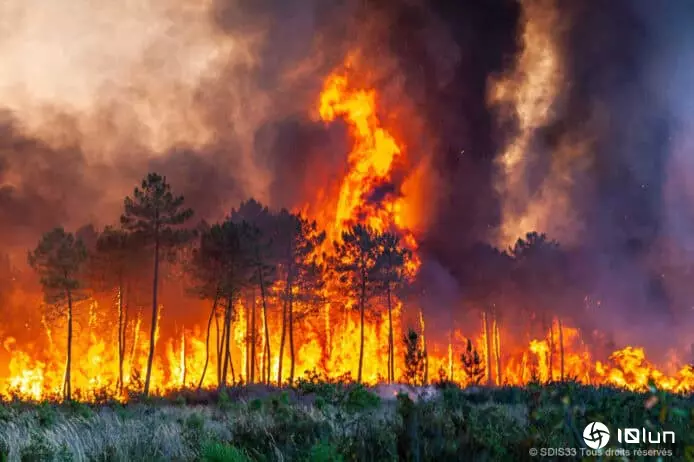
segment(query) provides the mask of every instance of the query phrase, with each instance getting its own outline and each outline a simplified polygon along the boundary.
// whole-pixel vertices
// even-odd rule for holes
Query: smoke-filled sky
[[[115,2],[6,0],[0,6],[0,237],[3,247],[23,248],[34,243],[40,233],[59,223],[74,228],[90,221],[100,225],[116,221],[124,197],[149,169],[163,172],[203,218],[216,219],[241,200],[253,196],[274,206],[300,207],[343,172],[348,147],[344,127],[315,122],[315,108],[323,77],[342,62],[347,51],[360,50],[364,57],[364,81],[376,87],[382,96],[382,116],[408,147],[408,155],[425,165],[420,195],[429,213],[418,232],[428,258],[446,273],[457,273],[467,246],[481,240],[504,246],[504,222],[516,231],[544,230],[567,246],[582,248],[596,288],[604,288],[622,309],[614,310],[618,322],[626,312],[692,311],[694,300],[685,288],[694,252],[694,188],[694,138],[694,4],[686,0],[659,2],[628,0],[568,2],[544,0],[391,1],[165,0]],[[521,161],[510,162],[513,144],[523,145]]]

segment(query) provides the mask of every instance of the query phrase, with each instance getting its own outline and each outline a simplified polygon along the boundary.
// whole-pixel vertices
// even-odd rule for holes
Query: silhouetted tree
[[[212,321],[218,317],[218,308],[220,300],[223,272],[222,251],[212,237],[211,227],[205,221],[198,226],[199,244],[193,248],[190,258],[187,262],[187,272],[191,276],[192,284],[189,290],[198,297],[204,300],[212,300],[212,306],[208,320],[206,331],[206,354],[202,373],[198,385],[198,390],[202,387],[209,363],[209,353]],[[219,344],[216,351],[219,359]],[[216,334],[219,338],[219,329]]]
[[[384,292],[386,296],[387,309],[389,326],[389,336],[388,343],[389,347],[388,362],[388,383],[395,381],[394,362],[394,339],[392,314],[393,294],[407,279],[408,264],[411,258],[411,252],[400,245],[399,239],[396,235],[389,233],[384,233],[377,237],[378,251],[376,263],[374,270],[374,278],[379,286],[378,289]]]
[[[119,375],[117,386],[118,392],[122,391],[124,384],[124,373],[123,369],[126,349],[126,339],[128,316],[128,302],[132,285],[132,277],[138,266],[144,262],[136,237],[121,229],[110,227],[106,227],[96,240],[95,245],[96,252],[92,256],[92,266],[101,287],[106,290],[117,289],[118,329],[118,353]]]
[[[403,336],[403,341],[405,348],[405,356],[404,354],[405,365],[404,378],[407,383],[417,386],[424,384],[424,373],[426,358],[426,351],[422,348],[419,334],[414,329],[409,328],[407,334]]]
[[[464,371],[471,383],[478,385],[485,375],[485,367],[476,349],[474,348],[470,339],[468,339],[465,352],[461,355],[461,359]]]
[[[202,385],[207,367],[209,355],[209,339],[212,320],[220,303],[224,304],[223,317],[224,318],[217,358],[218,382],[220,388],[226,386],[228,367],[231,366],[232,377],[234,376],[233,365],[231,361],[230,345],[232,332],[231,327],[234,303],[239,299],[241,292],[248,282],[249,267],[248,258],[244,251],[242,239],[247,230],[248,224],[244,222],[237,224],[230,220],[226,220],[220,224],[216,224],[202,231],[198,248],[194,250],[192,260],[192,275],[197,285],[193,288],[202,298],[213,300],[212,312],[208,321],[207,344],[207,356],[199,386]]]
[[[308,305],[320,302],[320,295],[324,282],[322,277],[324,269],[319,260],[320,256],[317,251],[325,240],[325,232],[318,230],[317,223],[291,213],[283,209],[279,214],[279,231],[277,241],[277,246],[280,257],[280,263],[284,270],[285,286],[282,308],[282,328],[279,351],[278,386],[282,381],[284,348],[287,334],[289,334],[290,368],[289,381],[293,382],[295,363],[294,325],[296,320],[294,306],[295,298]]]
[[[57,228],[44,234],[33,252],[28,253],[28,261],[31,267],[39,274],[44,293],[44,297],[47,304],[55,309],[54,314],[58,316],[66,315],[67,321],[67,355],[63,391],[65,400],[71,400],[71,370],[74,303],[81,297],[80,291],[83,287],[82,280],[84,276],[82,273],[83,267],[87,259],[87,252],[84,244],[71,233],[67,233],[63,228]]]
[[[179,228],[183,224],[193,216],[193,210],[184,207],[184,196],[173,196],[170,185],[166,182],[166,178],[155,173],[150,173],[142,182],[140,187],[135,188],[132,197],[126,197],[124,201],[124,213],[121,217],[121,223],[124,229],[132,233],[153,249],[154,268],[153,273],[152,306],[152,316],[150,338],[150,344],[144,390],[145,395],[149,394],[152,366],[154,355],[158,316],[158,305],[157,301],[161,252],[170,250],[183,242],[189,237],[189,233]]]
[[[349,297],[349,301],[356,299],[360,317],[360,349],[357,381],[361,384],[362,378],[364,347],[364,327],[366,306],[370,296],[374,293],[375,283],[374,272],[378,256],[378,242],[379,236],[370,228],[359,224],[342,233],[342,241],[334,243],[335,253],[330,260],[331,267],[336,273],[338,283]]]
[[[231,220],[235,222],[245,221],[249,225],[244,228],[246,232],[241,241],[248,247],[246,252],[249,257],[249,264],[255,270],[250,274],[253,285],[258,287],[260,292],[264,330],[264,350],[265,366],[263,372],[263,380],[269,383],[271,370],[271,354],[267,302],[267,288],[272,286],[277,279],[276,264],[276,255],[274,243],[278,229],[276,216],[270,213],[269,209],[253,199],[250,199],[240,205],[239,209],[232,210]],[[251,320],[250,383],[255,382],[256,336],[255,296],[251,308]]]
[[[558,308],[562,306],[570,283],[566,256],[556,241],[548,239],[546,235],[534,232],[526,234],[525,239],[519,239],[510,252],[515,264],[514,273],[514,279],[522,296],[521,300],[525,302],[526,306],[524,310],[528,315],[536,315],[540,320],[539,326],[543,336],[550,330],[549,347],[549,377],[551,381],[554,365],[554,358],[555,342],[553,324],[553,317],[560,315]],[[563,372],[563,333],[560,327],[559,338],[560,368]]]
[[[495,330],[503,316],[503,310],[508,307],[517,310],[518,300],[513,298],[511,279],[514,263],[513,258],[508,254],[486,244],[477,244],[463,254],[464,265],[459,275],[467,301],[482,312],[484,338],[488,341],[484,344],[486,363],[486,369],[490,372],[487,376],[487,381],[490,386],[493,382],[492,370],[496,369],[496,379],[498,383],[502,383],[501,370],[501,360],[499,352],[495,351],[495,345],[493,341]],[[513,304],[509,307],[509,300],[513,300]],[[497,364],[492,364],[495,357]]]

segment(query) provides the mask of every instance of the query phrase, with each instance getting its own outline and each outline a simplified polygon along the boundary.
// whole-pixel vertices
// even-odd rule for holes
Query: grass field
[[[694,401],[691,397],[675,396],[654,390],[647,393],[636,393],[612,389],[586,387],[571,383],[488,389],[462,390],[454,386],[441,387],[422,400],[403,394],[389,398],[393,391],[374,390],[355,385],[303,381],[295,388],[277,389],[260,386],[235,387],[221,393],[182,391],[166,398],[135,399],[125,405],[107,400],[98,404],[5,402],[0,408],[0,447],[3,459],[14,461],[249,461],[521,461],[539,459],[528,456],[531,448],[580,448],[582,430],[590,421],[600,421],[612,428],[632,427],[671,430],[677,435],[675,445],[653,447],[672,449],[674,456],[662,460],[687,460],[686,449],[694,446]],[[652,457],[599,458],[591,457],[586,460],[658,460]],[[620,447],[614,434],[609,447]],[[582,460],[578,456],[560,460]],[[631,447],[647,448],[644,444]]]

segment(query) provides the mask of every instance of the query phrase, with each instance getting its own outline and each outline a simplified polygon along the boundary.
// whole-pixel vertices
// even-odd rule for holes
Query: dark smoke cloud
[[[4,113],[0,125],[0,224],[0,238],[4,246],[28,245],[36,235],[37,230],[47,229],[61,223],[67,215],[80,214],[80,202],[86,197],[95,202],[99,201],[99,192],[96,184],[84,180],[85,168],[84,157],[78,147],[62,149],[54,149],[41,140],[23,134],[17,123],[9,113]]]

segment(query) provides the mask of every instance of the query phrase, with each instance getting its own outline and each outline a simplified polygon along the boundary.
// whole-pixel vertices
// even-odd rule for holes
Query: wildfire
[[[683,391],[694,389],[694,372],[686,367],[674,374],[665,374],[647,360],[643,349],[628,346],[611,354],[606,362],[596,361],[584,343],[580,331],[555,318],[544,337],[522,343],[491,313],[486,313],[467,332],[451,329],[447,341],[439,341],[427,330],[423,311],[417,310],[421,347],[427,351],[426,369],[430,380],[438,374],[465,385],[470,377],[461,360],[470,339],[483,360],[483,382],[496,385],[554,381],[571,379],[590,384],[609,384],[632,389],[643,389],[652,381],[666,390]],[[379,231],[394,231],[414,254],[409,269],[412,274],[419,270],[418,243],[404,213],[409,208],[402,190],[373,199],[374,191],[391,183],[396,163],[406,160],[407,148],[388,131],[379,119],[377,91],[353,86],[349,63],[327,78],[319,100],[319,114],[326,123],[341,118],[348,124],[353,145],[348,157],[348,170],[339,183],[334,198],[324,194],[319,212],[310,214],[328,234],[329,242],[340,238],[341,232],[359,222]],[[326,302],[316,314],[298,319],[294,333],[294,380],[308,370],[333,378],[349,374],[356,378],[359,353],[359,317],[338,308],[339,295],[329,283],[326,288]],[[231,377],[233,381],[256,382],[277,382],[282,338],[281,299],[282,288],[279,283],[267,290],[268,322],[259,314],[262,303],[255,292],[238,300],[231,335]],[[160,393],[185,387],[216,386],[219,377],[221,344],[220,319],[210,317],[209,355],[206,338],[207,316],[195,324],[177,327],[174,332],[162,328],[156,335],[161,344],[152,375],[152,389]],[[119,377],[118,328],[112,317],[121,294],[108,300],[89,300],[74,342],[73,389],[78,390],[82,399],[94,399],[103,389],[114,390]],[[63,383],[64,347],[58,334],[64,326],[45,324],[45,343],[52,346],[38,356],[19,349],[16,342],[3,342],[11,357],[0,394],[40,399],[59,394]],[[554,80],[556,71],[551,48],[547,55],[523,57],[524,61],[537,61],[541,74],[516,93],[501,85],[498,98],[518,97],[522,126],[530,131],[547,113],[552,91],[550,87],[537,94],[541,87]],[[384,309],[376,309],[365,325],[363,381],[373,385],[388,376],[388,319]],[[148,348],[141,310],[128,316],[123,337],[127,346],[122,362],[125,393],[141,389]],[[398,380],[404,373],[404,353],[401,339],[404,326],[403,302],[395,299],[393,310],[395,376]],[[508,171],[516,167],[528,141],[523,135],[505,157]],[[285,346],[281,354],[283,382],[290,378],[291,351]],[[209,313],[209,307],[191,300],[190,312]],[[304,313],[304,301],[296,300],[296,313]],[[543,40],[530,28],[527,40]],[[269,332],[269,356],[265,349],[265,331]],[[407,178],[399,188],[412,187]]]

